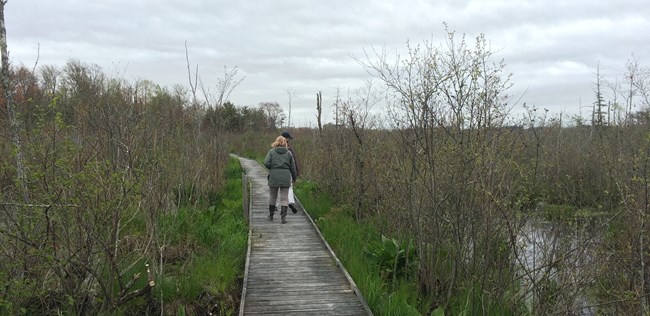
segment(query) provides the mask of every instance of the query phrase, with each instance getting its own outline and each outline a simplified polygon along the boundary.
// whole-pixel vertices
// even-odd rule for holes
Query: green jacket
[[[296,178],[297,174],[295,161],[290,151],[285,147],[276,147],[269,151],[264,161],[264,165],[269,171],[268,183],[269,187],[290,187],[293,180]]]

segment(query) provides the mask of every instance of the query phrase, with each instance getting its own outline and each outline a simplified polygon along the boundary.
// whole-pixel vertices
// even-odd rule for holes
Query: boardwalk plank
[[[373,315],[351,279],[321,236],[306,213],[301,210],[296,214],[289,211],[287,217],[288,224],[280,224],[280,211],[276,212],[273,222],[268,220],[268,189],[266,181],[267,172],[258,162],[240,157],[240,161],[250,182],[250,221],[249,252],[240,308],[240,315]]]

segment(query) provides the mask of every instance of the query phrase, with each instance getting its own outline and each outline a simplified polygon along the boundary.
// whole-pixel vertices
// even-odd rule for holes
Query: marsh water
[[[562,221],[549,221],[536,217],[529,217],[521,227],[517,241],[519,249],[520,259],[515,258],[515,264],[519,269],[528,305],[532,304],[533,300],[545,299],[549,295],[554,296],[552,305],[568,307],[563,312],[575,315],[594,315],[598,312],[593,299],[588,294],[593,286],[600,266],[597,261],[600,241],[602,240],[602,232],[606,231],[605,221],[597,219]]]

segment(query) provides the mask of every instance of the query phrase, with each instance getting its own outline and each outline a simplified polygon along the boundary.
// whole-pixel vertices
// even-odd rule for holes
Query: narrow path
[[[239,315],[372,315],[364,300],[354,283],[324,240],[307,213],[299,206],[299,212],[295,215],[289,209],[287,217],[288,224],[281,224],[279,209],[273,221],[268,221],[268,201],[267,170],[256,161],[239,157],[241,164],[249,178],[251,190],[249,250]]]

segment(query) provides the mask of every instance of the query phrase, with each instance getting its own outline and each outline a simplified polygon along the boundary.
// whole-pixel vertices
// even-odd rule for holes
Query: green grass
[[[380,240],[382,235],[370,225],[356,222],[350,209],[343,207],[335,206],[331,199],[319,190],[318,186],[311,182],[305,181],[296,184],[295,191],[302,204],[316,222],[324,236],[356,283],[374,314],[379,315],[421,315],[417,308],[419,299],[416,285],[407,278],[399,277],[393,282],[382,277],[379,265],[375,263],[369,258],[362,251],[369,241]]]
[[[181,258],[170,258],[171,262],[164,265],[164,271],[155,290],[154,298],[162,299],[166,306],[165,310],[182,311],[192,313],[215,312],[204,308],[208,305],[218,304],[218,313],[223,315],[234,314],[238,306],[247,248],[248,229],[244,221],[242,210],[241,168],[237,159],[230,159],[226,173],[225,191],[210,195],[210,204],[196,209],[188,207],[181,208],[178,212],[161,218],[159,225],[164,233],[171,253],[175,252]]]
[[[601,209],[594,207],[583,207],[581,208],[576,206],[564,204],[548,204],[543,206],[542,211],[543,216],[548,220],[568,220],[580,218],[592,218],[601,217],[607,214],[607,212]]]
[[[445,307],[429,310],[433,303],[420,295],[417,278],[417,266],[406,266],[404,271],[392,277],[392,273],[386,273],[386,268],[372,256],[363,251],[370,246],[375,246],[383,242],[388,245],[394,243],[390,236],[383,240],[379,231],[369,223],[355,221],[352,208],[337,205],[313,182],[303,181],[296,185],[295,192],[305,208],[314,219],[325,238],[354,280],[372,311],[375,315],[445,315]],[[445,306],[449,315],[515,315],[504,302],[495,302],[474,283],[468,280],[467,284],[460,284]],[[439,255],[442,262],[451,260],[443,250]],[[450,267],[444,270],[439,272],[448,274],[452,273]],[[374,251],[382,251],[381,248],[373,247]],[[526,311],[523,307],[518,310]],[[402,246],[408,244],[403,241]],[[390,246],[385,250],[392,250]]]

